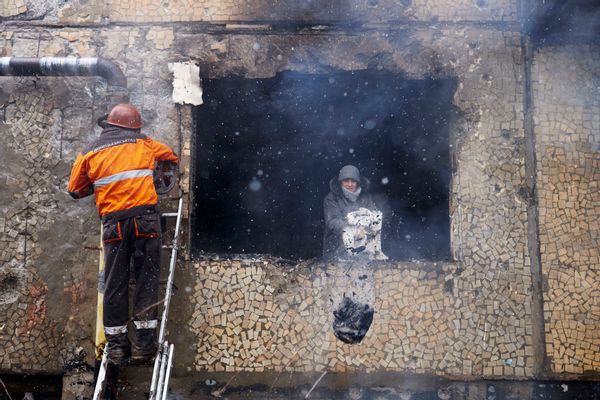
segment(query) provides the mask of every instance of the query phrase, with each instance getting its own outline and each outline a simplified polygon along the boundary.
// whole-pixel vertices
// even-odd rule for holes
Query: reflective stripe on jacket
[[[73,198],[81,198],[95,193],[96,206],[101,216],[139,206],[157,204],[157,196],[153,181],[154,162],[158,160],[166,160],[178,162],[178,158],[169,147],[138,132],[111,126],[103,130],[99,138],[89,145],[82,153],[78,154],[73,166],[69,180],[68,191]]]

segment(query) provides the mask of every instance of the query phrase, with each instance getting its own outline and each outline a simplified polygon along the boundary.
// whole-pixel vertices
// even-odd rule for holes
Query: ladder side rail
[[[173,242],[173,247],[171,255],[169,270],[169,274],[166,289],[163,312],[158,340],[158,343],[162,343],[164,339],[168,315],[173,283],[174,273],[179,245],[179,238],[181,221],[183,204],[183,200],[182,196],[179,200],[177,217]]]
[[[169,344],[165,340],[164,347],[164,351],[161,359],[159,377],[157,385],[155,394],[157,399],[160,399],[162,395],[164,380],[166,373],[166,367],[169,349]]]
[[[105,347],[103,354],[97,379],[93,397],[93,400],[100,400],[104,390],[105,386],[106,371],[108,362],[107,350]]]
[[[168,388],[171,372],[172,366],[173,366],[172,362],[174,350],[174,344],[170,344],[168,362],[167,360],[166,369],[166,374],[165,379],[163,385],[162,397],[160,397],[160,400],[167,400],[167,396]]]
[[[179,235],[183,205],[183,198],[181,197],[178,203],[178,211],[175,215],[174,213],[162,214],[168,216],[177,216],[169,268],[169,272],[165,295],[164,304],[159,333],[158,342],[159,351],[158,350],[154,365],[150,391],[150,395],[149,399],[153,400],[157,398],[157,393],[160,397],[160,374],[162,370],[162,363],[163,356],[167,354],[169,349],[165,347],[164,339],[172,289],[175,264],[178,250],[178,245]]]
[[[153,371],[149,396],[149,400],[154,400],[156,395],[156,390],[158,381],[158,377],[161,364],[162,355],[164,350],[164,343],[158,343],[159,349],[155,358]]]

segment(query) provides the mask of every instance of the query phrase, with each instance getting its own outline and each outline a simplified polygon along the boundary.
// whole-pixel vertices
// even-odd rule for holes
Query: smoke
[[[387,206],[384,245],[393,259],[449,257],[449,226],[448,205],[450,174],[450,149],[448,123],[456,82],[451,80],[407,80],[400,76],[374,69],[318,75],[284,72],[271,79],[253,80],[234,78],[204,81],[205,105],[197,109],[198,132],[196,160],[195,249],[210,252],[243,253],[265,253],[292,258],[320,257],[322,249],[323,215],[322,202],[329,189],[329,182],[345,164],[355,164],[372,183],[371,191],[379,196]]]
[[[525,31],[529,34],[537,45],[542,46],[556,42],[562,42],[582,39],[587,41],[590,37],[600,35],[600,3],[596,1],[576,0],[549,0],[541,2],[535,2],[529,11],[527,16],[523,22]]]

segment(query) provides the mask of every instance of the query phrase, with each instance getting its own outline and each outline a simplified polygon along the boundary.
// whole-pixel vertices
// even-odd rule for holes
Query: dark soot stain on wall
[[[368,70],[324,75],[313,75],[285,72],[269,79],[229,78],[203,81],[204,104],[195,110],[196,125],[192,245],[194,253],[266,253],[290,259],[320,257],[322,252],[323,218],[323,199],[329,191],[329,182],[344,164],[354,164],[372,181],[371,191],[385,197],[391,211],[387,214],[383,237],[383,249],[393,259],[447,259],[450,253],[449,220],[450,147],[448,121],[452,111],[451,102],[457,84],[452,80],[407,80],[397,75]]]

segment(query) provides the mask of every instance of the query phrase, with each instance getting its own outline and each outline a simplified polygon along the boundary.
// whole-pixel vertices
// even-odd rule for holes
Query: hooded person
[[[337,176],[331,179],[329,185],[330,191],[324,200],[324,212],[325,226],[323,250],[323,258],[327,261],[342,259],[351,259],[357,256],[365,256],[370,259],[388,259],[381,250],[381,231],[383,219],[383,213],[373,196],[369,191],[370,182],[367,178],[361,175],[358,169],[352,165],[345,165],[339,172]]]

